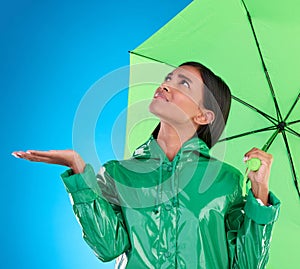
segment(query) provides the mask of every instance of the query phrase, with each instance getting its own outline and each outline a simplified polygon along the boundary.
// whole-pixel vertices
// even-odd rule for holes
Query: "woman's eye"
[[[165,79],[165,81],[170,81],[171,79],[170,75],[169,77],[168,75]]]
[[[180,83],[183,85],[188,88],[190,88],[190,87],[189,83],[185,80],[184,80]]]

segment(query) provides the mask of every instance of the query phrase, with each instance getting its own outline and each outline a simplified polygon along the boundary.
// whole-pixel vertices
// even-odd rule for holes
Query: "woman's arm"
[[[114,196],[114,200],[118,199],[117,194],[113,186],[109,185],[109,175],[104,175],[107,189],[102,190],[91,165],[87,164],[83,173],[73,175],[71,170],[65,171],[61,176],[68,192],[69,192],[73,206],[74,212],[83,230],[83,238],[93,250],[99,259],[103,261],[110,261],[129,249],[130,245],[126,227],[121,208],[119,205],[108,202],[112,201],[112,197],[107,197],[108,191],[110,196]]]
[[[233,269],[239,268],[248,269],[264,269],[269,259],[269,253],[272,234],[273,226],[278,217],[280,204],[279,200],[271,193],[269,195],[269,202],[273,204],[272,206],[265,206],[260,204],[254,196],[251,190],[250,190],[246,200],[242,198],[235,200],[230,209],[226,218],[227,239],[230,262],[230,268]]]
[[[246,153],[245,160],[258,157],[261,161],[261,165],[258,171],[255,172],[251,171],[248,176],[251,181],[251,188],[246,198],[242,196],[242,186],[240,186],[232,202],[226,218],[227,239],[230,259],[230,268],[237,268],[250,269],[254,268],[259,269],[265,268],[269,258],[269,251],[273,226],[278,217],[279,212],[280,202],[269,190],[268,186],[269,182],[270,171],[272,163],[272,156],[258,149],[255,148]],[[242,175],[239,182],[243,182]]]
[[[93,169],[90,165],[85,163],[78,153],[72,150],[60,150],[40,151],[30,150],[25,152],[21,151],[16,151],[12,153],[15,157],[37,162],[63,165],[71,168],[61,175],[66,188],[70,196],[74,212],[83,230],[83,238],[94,251],[98,258],[104,261],[109,261],[118,256],[129,248],[130,244],[121,209],[121,207],[108,202],[99,186],[96,176]],[[110,192],[110,195],[118,196],[112,188],[114,186],[107,186],[106,192]]]

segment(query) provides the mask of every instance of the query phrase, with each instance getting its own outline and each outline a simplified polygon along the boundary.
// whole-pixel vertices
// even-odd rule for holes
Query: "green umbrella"
[[[157,123],[157,119],[148,113],[140,114],[151,100],[156,85],[160,83],[168,70],[186,61],[196,61],[201,62],[223,78],[230,87],[233,95],[232,106],[226,129],[219,142],[212,150],[211,154],[244,171],[246,167],[241,160],[244,153],[253,147],[263,148],[274,156],[270,185],[271,190],[279,197],[282,203],[280,216],[274,230],[269,264],[267,268],[299,268],[300,211],[298,179],[300,164],[300,72],[300,5],[297,0],[287,0],[283,2],[278,0],[195,0],[167,24],[142,44],[131,52],[131,83],[129,97],[126,152],[129,155],[135,147],[145,141]]]

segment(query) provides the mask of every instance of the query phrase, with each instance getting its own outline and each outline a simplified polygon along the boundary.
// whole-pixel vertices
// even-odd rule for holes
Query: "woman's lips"
[[[156,92],[154,96],[154,99],[161,99],[167,102],[169,101],[166,97],[162,92]]]

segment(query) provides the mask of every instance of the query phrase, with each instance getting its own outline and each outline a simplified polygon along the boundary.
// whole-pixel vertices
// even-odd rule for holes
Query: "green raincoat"
[[[278,216],[280,203],[271,192],[268,199],[271,206],[263,206],[254,197],[250,189],[246,198],[242,196],[243,176],[238,170],[209,156],[209,149],[203,141],[197,138],[192,138],[184,144],[173,160],[170,161],[152,136],[147,142],[137,149],[131,159],[120,161],[111,161],[105,164],[96,176],[90,164],[86,166],[83,173],[73,175],[70,169],[61,175],[65,185],[71,197],[74,211],[83,229],[83,237],[102,261],[109,261],[119,256],[116,268],[138,269],[143,268],[198,268],[211,269],[234,268],[264,268],[268,260],[272,227]]]

